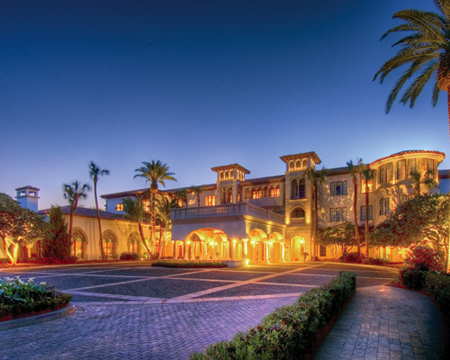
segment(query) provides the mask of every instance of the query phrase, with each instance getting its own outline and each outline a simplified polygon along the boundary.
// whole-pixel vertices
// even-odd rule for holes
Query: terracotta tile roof
[[[442,152],[431,150],[403,150],[405,151],[398,152],[382,158],[376,160],[371,163],[370,162],[370,166],[374,166],[373,165],[386,159],[392,158],[400,155],[404,155],[420,153],[431,154],[441,155],[443,158],[444,159],[445,158],[445,154]]]
[[[97,214],[96,209],[86,208],[82,207],[78,207],[75,211],[75,215],[91,217],[97,217]],[[117,214],[104,211],[100,210],[99,212],[101,218],[110,219],[124,219],[126,218],[122,215]],[[70,214],[70,205],[65,205],[67,206],[61,206],[61,211],[62,209],[63,214]],[[48,214],[50,211],[50,209],[45,209],[38,212],[41,214]]]

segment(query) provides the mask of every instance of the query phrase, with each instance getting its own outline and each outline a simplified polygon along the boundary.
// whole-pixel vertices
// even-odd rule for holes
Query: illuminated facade
[[[311,183],[304,175],[305,170],[316,167],[322,161],[314,151],[280,157],[286,167],[283,175],[250,179],[245,178],[251,172],[238,164],[212,167],[217,176],[215,184],[204,185],[199,207],[196,194],[189,194],[182,208],[171,210],[172,227],[163,250],[164,256],[185,259],[212,259],[261,261],[266,262],[300,261],[312,254],[311,244],[314,203]],[[371,226],[381,223],[398,204],[417,192],[416,183],[409,174],[415,171],[421,175],[420,193],[425,193],[430,190],[422,183],[425,178],[433,178],[444,193],[448,190],[448,172],[438,171],[438,166],[445,159],[445,154],[437,151],[415,150],[400,152],[377,160],[367,165],[375,172],[375,177],[369,184],[369,222]],[[354,222],[353,199],[355,195],[352,177],[346,167],[329,169],[326,181],[318,186],[318,228],[333,226],[343,221]],[[146,189],[102,195],[106,202],[107,212],[123,214],[120,205],[124,197],[145,197]],[[363,225],[365,217],[365,185],[363,177],[358,175],[357,212],[359,225]],[[393,250],[372,248],[369,256],[388,258],[393,261],[401,260],[401,254]],[[341,255],[330,248],[318,246],[316,252],[319,258],[332,258]],[[166,197],[174,197],[177,190],[160,190]]]

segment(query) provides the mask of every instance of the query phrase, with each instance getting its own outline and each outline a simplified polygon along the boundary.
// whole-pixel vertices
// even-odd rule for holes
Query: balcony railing
[[[198,207],[173,209],[171,212],[171,220],[189,219],[208,218],[228,216],[250,215],[262,219],[272,221],[284,224],[284,216],[273,212],[248,203],[239,203],[235,204],[227,204],[215,206]]]

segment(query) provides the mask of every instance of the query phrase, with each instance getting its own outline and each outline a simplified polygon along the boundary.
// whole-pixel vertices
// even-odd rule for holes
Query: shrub
[[[449,274],[445,274],[437,272],[428,272],[426,280],[426,287],[427,291],[435,297],[435,301],[438,305],[440,309],[444,312],[447,317],[450,317],[450,278]]]
[[[6,281],[0,280],[0,319],[7,320],[49,310],[54,310],[66,306],[70,301],[72,297],[71,295],[58,292],[54,287],[42,282],[39,284],[34,284],[32,278],[25,282],[17,278],[6,278]]]
[[[60,207],[51,206],[49,217],[49,225],[42,242],[42,256],[46,258],[59,259],[68,259],[70,256],[71,242],[67,230],[67,226],[64,221],[63,214]]]
[[[121,254],[119,259],[122,260],[138,260],[139,258],[138,254],[134,253],[125,252]]]
[[[387,264],[389,262],[385,259],[377,258],[373,258],[369,257],[369,258],[364,259],[364,264],[370,265],[374,265],[383,266]]]
[[[345,263],[362,263],[362,256],[358,255],[358,253],[356,252],[352,252],[350,253],[343,253],[341,257],[339,259],[340,262]]]
[[[411,253],[407,256],[406,261],[409,267],[417,269],[433,271],[443,271],[444,269],[440,258],[438,253],[434,249],[424,246],[416,246],[418,247],[413,247]]]
[[[356,274],[345,272],[341,272],[339,276],[320,288],[315,288],[301,295],[296,303],[279,308],[264,318],[262,322],[255,328],[251,328],[246,332],[237,333],[231,341],[223,341],[210,346],[205,350],[205,354],[199,353],[191,355],[190,360],[237,359],[253,359],[257,360],[270,359],[303,359],[311,354],[313,343],[321,329],[330,322],[333,316],[339,313],[345,303],[356,290]]]
[[[404,267],[406,268],[401,269],[399,273],[399,278],[402,284],[406,287],[410,289],[419,290],[424,288],[426,283],[427,271],[419,269],[408,267]]]

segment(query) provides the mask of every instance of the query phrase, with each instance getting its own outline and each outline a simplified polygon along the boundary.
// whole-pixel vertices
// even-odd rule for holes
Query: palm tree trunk
[[[317,260],[316,244],[317,228],[318,222],[317,209],[318,205],[317,196],[317,187],[313,185],[314,203],[314,208],[313,229],[313,235],[311,245],[312,243],[312,260],[315,261]]]
[[[101,259],[105,261],[105,257],[103,249],[102,234],[101,221],[99,211],[97,195],[97,181],[94,181],[94,193],[96,209],[98,222],[99,232],[99,242],[101,253]]]
[[[366,179],[366,183],[365,187],[366,191],[365,198],[365,206],[366,204],[365,213],[365,233],[366,253],[366,257],[369,258],[369,194],[368,179]]]
[[[142,226],[143,225],[139,222],[138,221],[138,226],[141,239],[142,242],[148,253],[148,257],[151,261],[152,260],[152,256],[151,252],[146,243],[144,234]]]
[[[360,239],[359,234],[358,219],[357,212],[358,214],[357,207],[357,180],[355,176],[353,179],[354,190],[354,194],[353,199],[354,199],[353,204],[354,215],[355,231],[355,239],[356,237],[358,255],[359,257],[361,256]]]
[[[72,236],[73,219],[73,215],[74,211],[71,207],[70,215],[69,226],[69,237],[70,241],[73,246],[74,257],[75,256],[76,256],[75,242],[73,241]]]

